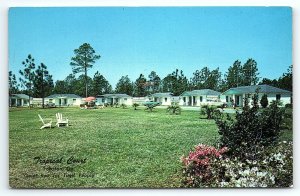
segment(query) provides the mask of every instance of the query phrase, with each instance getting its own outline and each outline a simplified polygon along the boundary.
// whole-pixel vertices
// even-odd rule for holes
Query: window
[[[204,97],[200,96],[200,102],[203,102],[203,98]]]
[[[102,102],[105,102],[105,98],[102,98]]]
[[[281,98],[281,94],[276,94],[276,101],[279,101]]]
[[[124,101],[127,101],[127,98],[124,98]]]
[[[167,102],[167,98],[165,98],[165,102]]]
[[[49,99],[49,103],[52,103],[53,101],[53,99]]]
[[[76,102],[76,99],[73,99],[73,102]]]
[[[183,102],[186,102],[186,97],[183,97]]]

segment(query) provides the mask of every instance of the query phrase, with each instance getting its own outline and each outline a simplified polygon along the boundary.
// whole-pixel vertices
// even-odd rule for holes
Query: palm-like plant
[[[133,103],[133,105],[132,105],[134,108],[134,110],[137,110],[137,107],[140,105],[137,103]]]
[[[120,105],[124,110],[126,108],[127,106],[127,105],[123,103]]]
[[[214,106],[204,105],[200,108],[200,114],[202,115],[206,115],[207,117],[207,119],[213,119],[214,115],[215,110],[216,112],[217,107]]]
[[[177,104],[179,103],[172,103],[169,107],[168,105],[167,112],[169,112],[171,114],[177,114],[175,115],[181,114],[181,107]]]

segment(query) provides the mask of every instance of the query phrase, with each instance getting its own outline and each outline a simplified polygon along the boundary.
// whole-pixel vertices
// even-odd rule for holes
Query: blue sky
[[[71,73],[70,59],[74,54],[73,50],[77,48],[84,43],[89,43],[101,57],[96,63],[93,68],[89,70],[88,75],[92,77],[97,70],[107,78],[114,88],[119,78],[124,75],[129,75],[131,80],[136,80],[141,72],[147,77],[153,69],[162,78],[176,69],[182,69],[189,79],[193,72],[206,66],[212,69],[219,67],[224,75],[228,68],[237,59],[244,63],[250,57],[257,61],[261,78],[266,77],[272,79],[280,77],[292,63],[292,13],[290,8],[286,7],[113,7],[95,7],[93,8],[10,8],[9,13],[9,69],[16,73],[22,68],[21,62],[31,53],[37,63],[44,62],[55,80],[61,80]]]

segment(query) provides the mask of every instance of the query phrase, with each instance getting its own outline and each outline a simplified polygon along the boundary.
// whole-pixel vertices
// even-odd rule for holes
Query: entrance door
[[[192,102],[192,97],[189,97],[189,100],[188,105],[191,106]]]
[[[196,98],[197,97],[193,96],[193,106],[196,105]]]
[[[236,106],[240,106],[240,97],[241,96],[237,95],[236,94],[235,99]]]

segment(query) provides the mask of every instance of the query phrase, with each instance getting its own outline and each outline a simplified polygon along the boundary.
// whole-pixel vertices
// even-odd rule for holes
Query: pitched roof
[[[45,98],[81,98],[81,97],[75,94],[53,94],[51,95]]]
[[[287,94],[291,94],[291,92],[286,90],[275,87],[268,85],[254,85],[250,86],[242,86],[234,88],[231,88],[223,93],[225,95],[240,94],[255,93],[256,89],[259,89],[259,93],[274,93]]]
[[[172,93],[168,92],[166,93],[155,93],[148,96],[152,97],[172,97],[173,96]]]
[[[9,97],[11,98],[18,99],[29,99],[29,96],[25,94],[13,94]]]
[[[181,94],[181,96],[193,96],[206,95],[210,95],[219,96],[221,93],[220,92],[209,89],[199,89],[201,90],[186,91]]]
[[[126,94],[103,94],[105,95],[100,95],[96,97],[100,97],[115,98],[119,98],[128,97],[132,97]]]

